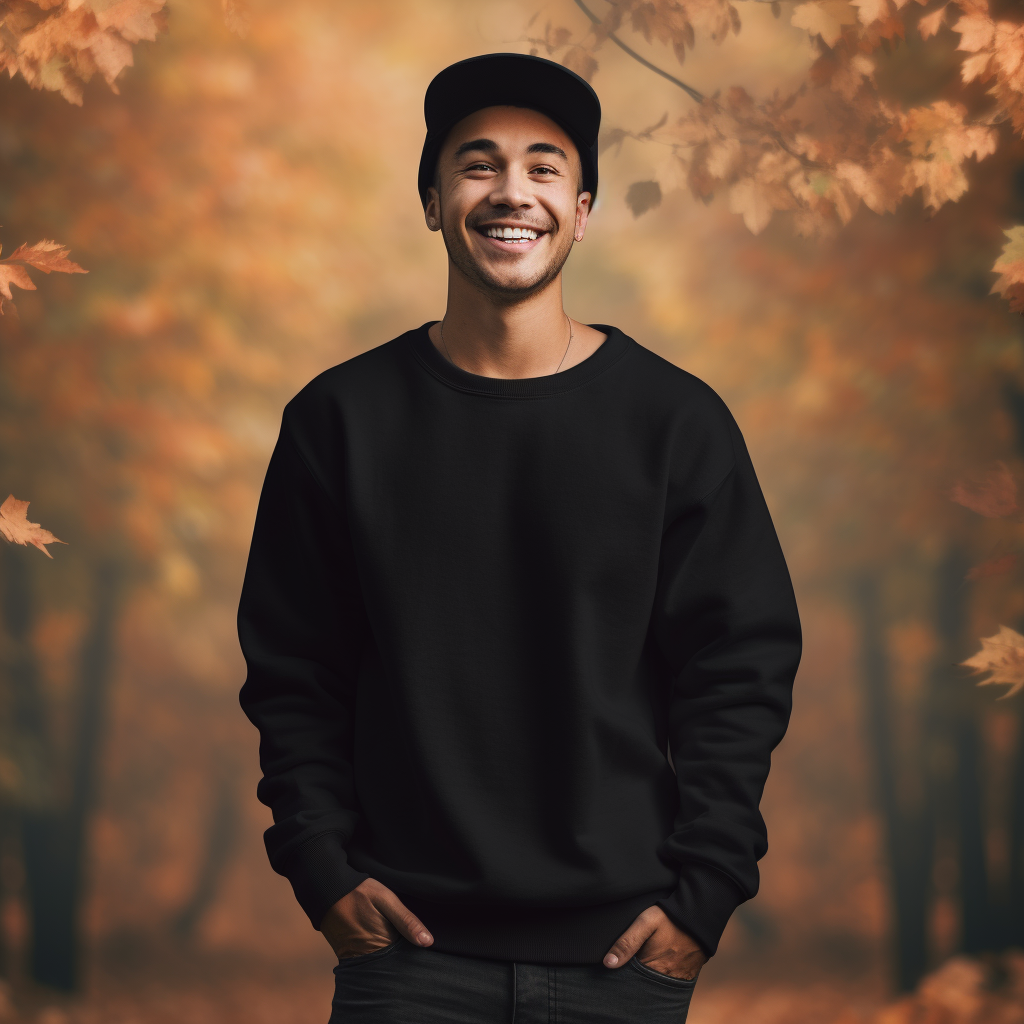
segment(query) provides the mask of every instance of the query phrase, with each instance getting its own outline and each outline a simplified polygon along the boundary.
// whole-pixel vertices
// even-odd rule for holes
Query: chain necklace
[[[558,373],[570,348],[573,337],[573,327],[571,319],[563,311],[563,315],[565,316],[569,326],[569,338],[566,348],[560,361],[554,372]],[[459,367],[452,358],[447,348],[443,333],[444,321],[444,317],[440,323],[440,336],[447,360],[454,366]]]

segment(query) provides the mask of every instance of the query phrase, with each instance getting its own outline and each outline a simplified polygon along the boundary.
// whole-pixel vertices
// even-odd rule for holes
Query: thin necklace
[[[573,327],[571,319],[563,310],[563,315],[565,316],[569,326],[569,338],[566,348],[560,361],[554,372],[558,373],[570,348],[573,337]],[[440,323],[440,335],[443,347],[448,361],[454,366],[458,366],[452,358],[449,352],[443,335],[444,317]]]

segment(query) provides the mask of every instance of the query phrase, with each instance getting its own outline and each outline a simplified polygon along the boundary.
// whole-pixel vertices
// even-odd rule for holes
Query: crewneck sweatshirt
[[[240,703],[261,734],[259,799],[274,812],[265,840],[272,867],[287,877],[315,928],[331,906],[369,876],[391,888],[431,931],[438,951],[503,960],[560,964],[597,963],[640,912],[656,903],[711,956],[735,906],[754,895],[767,840],[759,805],[773,749],[785,733],[800,650],[799,620],[786,564],[740,432],[723,402],[708,386],[607,325],[593,325],[608,336],[591,357],[555,375],[501,380],[467,373],[447,361],[430,342],[427,324],[319,375],[288,404],[260,500],[239,610],[239,637],[249,670]]]

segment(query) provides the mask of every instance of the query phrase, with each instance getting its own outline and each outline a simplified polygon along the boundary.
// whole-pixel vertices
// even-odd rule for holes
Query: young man
[[[598,99],[583,79],[541,58],[501,54],[461,62],[440,73],[426,92],[427,135],[418,179],[428,228],[442,232],[450,260],[446,316],[323,373],[289,403],[261,498],[239,613],[240,640],[250,669],[241,704],[261,733],[261,799],[275,815],[265,838],[271,861],[338,954],[333,1023],[372,1024],[683,1022],[694,983],[736,906],[755,894],[767,837],[758,807],[772,751],[785,731],[801,641],[796,607],[783,556],[739,431],[725,406],[707,386],[645,350],[613,326],[579,324],[562,312],[561,269],[575,240],[582,241],[597,185]]]

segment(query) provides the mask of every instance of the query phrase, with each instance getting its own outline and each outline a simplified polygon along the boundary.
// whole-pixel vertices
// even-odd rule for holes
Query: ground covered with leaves
[[[8,1024],[316,1024],[328,1018],[332,983],[330,954],[290,961],[224,952],[208,953],[134,940],[109,945],[94,970],[86,996],[61,1000],[38,989],[0,987],[0,1022]],[[794,970],[780,975],[757,957],[749,972],[743,972],[741,959],[731,959],[722,970],[709,969],[694,998],[687,1024],[1024,1024],[1024,953],[1014,952],[981,960],[955,957],[927,976],[914,994],[892,1002],[879,983],[820,977]]]

